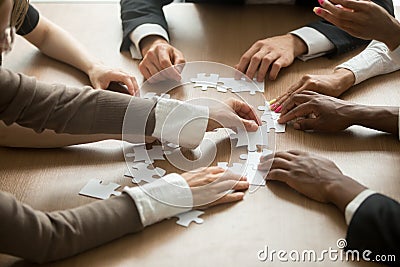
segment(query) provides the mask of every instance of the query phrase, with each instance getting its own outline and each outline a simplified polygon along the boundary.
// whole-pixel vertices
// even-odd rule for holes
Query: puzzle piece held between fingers
[[[173,216],[176,217],[180,219],[175,223],[184,227],[188,227],[189,226],[191,222],[196,222],[197,224],[201,224],[205,221],[201,218],[198,217],[201,215],[205,213],[202,211],[196,210],[192,210],[190,211],[176,215],[177,216]]]
[[[120,185],[119,184],[113,183],[104,184],[100,179],[92,179],[80,190],[79,194],[82,195],[96,198],[101,199],[106,199],[110,197],[112,195],[117,196],[121,194],[122,193],[114,190],[120,187]]]
[[[210,74],[208,75],[204,73],[198,73],[197,76],[197,78],[193,78],[189,80],[193,83],[195,83],[194,87],[200,87],[202,91],[207,91],[209,87],[210,88],[217,88],[218,81],[219,75],[217,74]]]
[[[138,163],[134,163],[133,162],[132,169],[127,171],[124,176],[133,178],[132,181],[134,183],[139,183],[143,181],[147,183],[151,183],[165,175],[166,171],[163,169],[158,167],[156,168],[151,169],[148,167],[150,166],[145,163],[141,162],[136,162]]]

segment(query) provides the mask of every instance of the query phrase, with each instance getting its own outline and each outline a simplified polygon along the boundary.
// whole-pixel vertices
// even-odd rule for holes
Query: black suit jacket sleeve
[[[320,20],[309,24],[307,26],[315,29],[320,32],[328,38],[334,45],[335,49],[332,53],[332,55],[341,54],[353,50],[361,45],[369,44],[370,40],[364,40],[354,37],[346,32],[328,22],[324,20]],[[394,9],[392,0],[374,0],[372,1],[381,6],[393,16],[394,16]],[[304,0],[297,0],[296,4],[311,6],[309,5],[318,6],[320,5],[314,1]]]
[[[380,194],[373,194],[364,201],[357,210],[354,215],[349,226],[347,234],[347,249],[356,249],[360,251],[370,250],[374,253],[369,256],[372,260],[377,255],[396,255],[396,262],[386,262],[386,264],[397,266],[400,266],[400,204],[397,202],[387,197]]]
[[[130,46],[131,42],[129,38],[130,33],[137,27],[143,24],[149,23],[153,24],[157,24],[163,27],[168,32],[168,26],[162,9],[164,5],[166,5],[173,2],[173,0],[121,0],[121,16],[123,31],[123,40],[121,46],[121,51],[128,50]]]

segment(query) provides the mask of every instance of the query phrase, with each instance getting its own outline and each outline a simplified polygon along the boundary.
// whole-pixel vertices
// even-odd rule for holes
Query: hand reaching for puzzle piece
[[[209,109],[209,120],[207,128],[208,132],[217,128],[243,128],[249,131],[257,131],[259,125],[261,125],[261,121],[259,117],[253,108],[245,102],[238,100],[234,98],[231,98],[224,102],[218,102],[212,101],[208,103]]]
[[[247,190],[249,186],[246,178],[231,172],[226,172],[223,168],[217,167],[210,167],[206,168],[202,168],[181,174],[182,176],[187,182],[193,194],[193,208],[208,208],[216,205],[238,201],[242,200],[244,196],[244,192],[228,192],[229,190],[242,191]]]

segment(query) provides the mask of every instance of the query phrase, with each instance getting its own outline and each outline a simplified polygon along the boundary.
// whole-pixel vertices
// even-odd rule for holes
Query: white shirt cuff
[[[130,34],[129,37],[132,43],[131,47],[130,45],[130,50],[132,58],[137,59],[142,59],[143,57],[141,50],[139,45],[141,40],[146,37],[151,35],[155,35],[159,36],[163,38],[169,42],[169,37],[167,31],[161,26],[157,24],[153,24],[147,23],[148,24],[143,24],[134,29]]]
[[[155,110],[155,115],[156,121],[153,136],[163,142],[169,142],[188,148],[196,148],[202,141],[207,128],[209,115],[209,111],[208,107],[186,103],[178,100],[159,98]]]
[[[366,49],[361,52],[361,53],[342,64],[336,67],[336,69],[340,68],[344,68],[349,70],[353,72],[355,77],[355,84],[358,84],[372,77],[393,72],[400,69],[400,47],[391,52],[384,43],[377,41],[372,41]]]
[[[334,44],[324,35],[320,32],[313,28],[309,27],[303,27],[301,28],[290,32],[290,33],[297,36],[305,42],[308,48],[308,53],[300,56],[298,58],[304,61],[318,57],[326,54],[331,51],[335,48]]]
[[[350,225],[350,223],[356,211],[363,202],[370,196],[376,193],[368,188],[360,193],[346,206],[345,211],[345,218],[347,225]]]
[[[169,218],[181,213],[191,210],[193,206],[193,199],[191,190],[185,179],[181,175],[173,173],[163,177],[151,183],[149,183],[139,187],[125,187],[123,191],[126,193],[134,200],[143,225],[145,227],[160,221],[164,219]]]

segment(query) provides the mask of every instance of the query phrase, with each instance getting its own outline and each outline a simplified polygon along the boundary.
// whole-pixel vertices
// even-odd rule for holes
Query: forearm
[[[98,134],[80,135],[62,134],[58,134],[51,130],[46,130],[41,133],[36,133],[31,129],[27,128],[14,124],[7,126],[0,120],[0,146],[8,147],[39,148],[56,148],[80,144],[89,143],[112,139],[119,140],[122,138],[120,134]]]
[[[383,107],[360,105],[351,105],[351,111],[348,116],[352,124],[370,128],[377,130],[386,132],[398,135],[399,107]]]
[[[20,203],[12,196],[6,193],[0,192],[0,218],[0,252],[24,258],[30,261],[41,263],[65,258],[106,243],[130,233],[138,232],[143,228],[142,223],[134,202],[127,194],[101,201],[97,201],[81,207],[65,211],[49,212],[43,212],[34,210],[28,206]]]
[[[25,36],[27,40],[31,42],[38,47],[40,51],[50,57],[70,65],[88,74],[93,67],[100,62],[91,55],[84,46],[77,41],[72,35],[42,16],[36,29],[29,34]]]
[[[121,134],[126,113],[129,105],[129,112],[137,115],[132,118],[135,127],[128,129],[129,133],[142,138],[146,135],[151,136],[155,121],[154,111],[155,101],[151,100],[135,98],[125,95],[102,90],[93,90],[89,87],[80,89],[57,84],[52,85],[38,82],[33,78],[11,72],[2,68],[0,68],[0,86],[2,94],[0,101],[0,120],[4,121],[6,125],[16,123],[24,127],[31,128],[38,132],[48,129],[61,133],[78,134]]]

